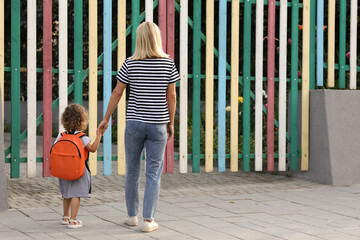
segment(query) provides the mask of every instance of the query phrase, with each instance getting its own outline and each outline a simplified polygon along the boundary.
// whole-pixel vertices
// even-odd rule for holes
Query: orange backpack
[[[85,134],[81,132],[76,134],[72,134],[64,132],[60,134],[62,135],[57,142],[53,145],[50,151],[50,172],[52,176],[62,179],[67,180],[75,180],[80,178],[83,176],[85,169],[85,162],[88,157],[88,152],[85,148],[83,143],[81,139]]]

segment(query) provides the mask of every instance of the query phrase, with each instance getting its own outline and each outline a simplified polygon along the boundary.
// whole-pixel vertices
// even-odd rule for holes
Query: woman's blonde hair
[[[67,132],[80,131],[82,131],[86,129],[88,124],[88,114],[85,108],[79,104],[73,103],[66,107],[63,113],[61,118],[61,122]]]
[[[138,27],[136,31],[136,46],[134,54],[132,58],[136,60],[147,58],[157,58],[168,57],[168,55],[163,51],[160,30],[157,25],[152,22],[142,22]]]

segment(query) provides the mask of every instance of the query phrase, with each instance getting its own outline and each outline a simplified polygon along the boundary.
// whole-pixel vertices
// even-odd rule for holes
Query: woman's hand
[[[171,139],[174,135],[174,124],[172,123],[168,123],[167,125],[168,139],[167,138],[168,142],[170,138]]]
[[[108,127],[109,123],[109,122],[110,121],[103,120],[99,125],[97,131],[97,133],[101,134],[102,136]]]

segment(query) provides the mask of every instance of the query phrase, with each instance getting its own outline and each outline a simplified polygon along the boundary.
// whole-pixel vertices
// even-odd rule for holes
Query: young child
[[[68,225],[68,228],[78,228],[83,227],[82,221],[77,219],[77,215],[80,205],[80,198],[82,197],[89,198],[91,195],[91,175],[86,160],[86,165],[84,173],[82,177],[76,180],[67,180],[59,179],[59,186],[63,199],[63,210],[62,225]],[[80,132],[86,129],[88,124],[88,114],[84,107],[78,104],[73,103],[67,106],[61,118],[61,122],[65,129],[68,134],[75,134]],[[91,143],[91,139],[86,135],[80,138],[85,146],[85,151],[94,152],[98,149],[101,137],[97,130],[97,135],[95,141]],[[60,133],[54,143],[55,144],[60,138],[62,133]],[[71,216],[70,213],[70,208],[71,210]]]

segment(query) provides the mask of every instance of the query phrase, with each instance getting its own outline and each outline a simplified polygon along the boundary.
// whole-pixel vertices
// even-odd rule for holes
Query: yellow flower
[[[238,97],[238,101],[239,103],[243,103],[243,97],[239,96],[241,97]]]
[[[226,111],[229,111],[227,112],[231,111],[231,107],[229,106],[227,106],[226,109]]]

